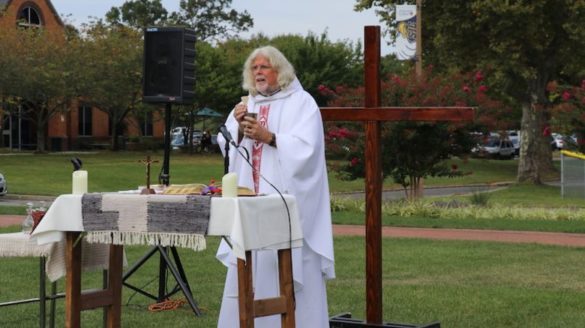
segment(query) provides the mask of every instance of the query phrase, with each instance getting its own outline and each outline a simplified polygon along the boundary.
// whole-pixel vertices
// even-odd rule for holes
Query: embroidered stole
[[[252,154],[252,162],[253,168],[252,175],[253,173],[254,190],[258,195],[259,191],[259,184],[260,174],[261,160],[264,143],[259,141],[255,141],[253,145]],[[267,124],[270,107],[270,104],[260,106],[258,117],[258,122],[262,127],[267,128]]]

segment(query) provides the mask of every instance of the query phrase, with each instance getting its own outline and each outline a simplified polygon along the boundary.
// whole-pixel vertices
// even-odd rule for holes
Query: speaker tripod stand
[[[158,302],[162,302],[178,292],[182,291],[195,315],[200,316],[201,312],[193,296],[178,253],[175,247],[167,247],[158,245],[153,247],[123,275],[122,284],[142,295],[154,299]],[[159,263],[158,295],[154,295],[125,281],[141,267],[157,252],[160,254]],[[164,148],[164,158],[162,171],[160,178],[162,184],[169,186],[170,135],[171,125],[171,103],[166,103],[165,110],[165,125]],[[170,270],[176,282],[175,288],[167,292],[166,284],[167,282],[167,270]],[[169,253],[169,249],[172,255],[172,259]]]
[[[122,284],[142,295],[155,300],[158,302],[162,302],[178,292],[182,291],[195,315],[200,316],[201,312],[193,296],[188,282],[178,253],[175,247],[155,246],[148,252],[123,275]],[[160,255],[159,268],[159,278],[158,295],[154,295],[133,285],[125,281],[152,257],[157,251]],[[176,282],[175,288],[167,292],[166,287],[167,273],[167,269],[170,270]],[[169,249],[172,254],[172,260],[169,254]]]

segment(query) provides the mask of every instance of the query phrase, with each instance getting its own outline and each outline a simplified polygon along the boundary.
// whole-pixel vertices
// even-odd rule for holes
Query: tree
[[[71,56],[67,42],[63,34],[57,31],[42,29],[5,29],[0,32],[0,65],[2,72],[0,79],[0,93],[3,103],[13,105],[3,109],[20,108],[20,113],[24,119],[28,119],[36,129],[36,150],[43,153],[46,149],[47,124],[52,117],[67,110],[67,104],[75,95],[73,85],[74,72],[69,64]]]
[[[82,78],[77,85],[79,94],[83,102],[107,113],[111,124],[112,150],[119,150],[118,136],[124,132],[124,122],[130,113],[145,109],[142,103],[142,69],[143,41],[141,32],[124,26],[107,26],[101,22],[97,22],[89,26],[85,32],[86,37],[80,41],[77,70]]]
[[[546,96],[546,85],[560,75],[571,75],[576,79],[585,54],[585,27],[582,23],[585,19],[585,2],[564,0],[539,0],[530,2],[510,0],[476,0],[461,2],[443,0],[423,1],[422,16],[423,59],[438,68],[456,67],[466,71],[481,67],[493,68],[498,79],[493,88],[501,93],[501,97],[514,103],[522,109],[522,136],[517,180],[521,182],[540,183],[543,176],[552,169],[551,150],[543,130],[548,123],[550,103]],[[356,2],[356,10],[373,7],[382,7],[382,18],[388,25],[391,33],[395,25],[392,21],[396,0],[360,0]]]
[[[253,20],[247,11],[241,13],[230,7],[232,0],[180,0],[180,11],[171,13],[169,19],[172,23],[189,27],[195,30],[198,40],[207,41],[215,40],[215,41],[232,36],[236,35],[240,32],[246,31],[253,26]]]
[[[159,0],[129,0],[119,7],[113,7],[106,14],[106,22],[113,25],[125,25],[138,29],[143,29],[149,26],[175,25],[188,27],[194,29],[198,41],[208,41],[224,39],[237,35],[239,32],[246,31],[253,26],[253,20],[247,11],[241,13],[230,8],[232,0],[180,0],[180,10],[169,14]]]
[[[547,88],[547,92],[549,100],[553,105],[552,110],[552,114],[551,125],[557,132],[562,133],[565,137],[565,148],[578,150],[585,153],[585,80],[584,78],[579,85],[564,84],[557,81],[550,82]]]
[[[420,77],[413,71],[401,76],[392,74],[382,79],[382,106],[478,106],[476,122],[471,125],[467,123],[423,123],[407,122],[387,123],[383,125],[382,138],[382,161],[383,177],[391,176],[395,182],[403,186],[407,195],[411,200],[420,197],[418,193],[421,179],[430,176],[455,176],[463,174],[455,168],[447,166],[445,161],[453,156],[465,156],[477,142],[469,132],[485,129],[506,129],[505,121],[498,121],[493,118],[504,116],[506,108],[500,103],[491,99],[487,94],[488,90],[481,72],[462,74],[457,72],[438,75],[428,68]],[[364,150],[363,134],[359,126],[355,124],[349,125],[350,129],[330,124],[326,137],[329,149],[337,150],[347,161],[339,167],[340,176],[350,179],[364,177],[365,169],[362,159]],[[322,93],[331,99],[330,105],[352,107],[363,103],[363,88],[345,88],[339,87],[334,90],[323,88]],[[341,147],[336,146],[341,143]]]
[[[326,100],[319,91],[320,86],[325,85],[333,88],[339,85],[352,86],[362,85],[363,71],[361,45],[343,41],[333,42],[328,39],[326,31],[318,36],[312,33],[304,37],[297,35],[283,35],[272,38],[269,42],[281,51],[293,65],[304,88],[314,97],[318,104],[322,106],[326,104]]]
[[[159,25],[163,23],[167,20],[168,13],[159,0],[132,0],[130,1],[126,1],[121,7],[112,7],[106,14],[105,20],[110,24],[122,24],[122,22],[126,22],[130,26],[140,28]]]

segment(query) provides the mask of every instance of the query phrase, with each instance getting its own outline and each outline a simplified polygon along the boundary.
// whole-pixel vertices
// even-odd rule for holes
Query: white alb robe
[[[262,122],[271,132],[275,133],[277,148],[259,143],[256,147],[262,146],[260,157],[260,171],[263,177],[275,186],[280,192],[294,195],[297,200],[304,239],[304,246],[293,250],[293,276],[295,287],[296,309],[296,327],[329,327],[325,280],[335,278],[329,191],[325,161],[323,125],[319,109],[313,98],[303,88],[296,78],[290,86],[269,97],[258,95],[249,97],[247,105],[249,113],[268,113],[266,121]],[[217,258],[228,267],[218,327],[238,327],[237,278],[236,259],[226,244],[222,242],[217,253]],[[276,251],[258,251],[253,254],[253,274],[255,295],[256,299],[278,296],[278,276]],[[239,185],[254,189],[252,169],[232,145],[230,152],[230,167],[228,171],[237,173]],[[255,319],[256,327],[280,327],[279,315]],[[233,137],[238,136],[238,124],[231,112],[225,124]],[[276,193],[276,191],[261,177],[258,181],[259,193]],[[244,137],[240,142],[240,148],[247,148],[252,163],[254,141]],[[218,142],[223,152],[225,139],[219,134]],[[264,116],[260,115],[258,119],[263,120]]]

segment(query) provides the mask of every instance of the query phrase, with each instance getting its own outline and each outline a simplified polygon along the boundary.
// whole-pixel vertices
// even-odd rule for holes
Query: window
[[[18,26],[23,28],[36,27],[36,28],[41,27],[42,23],[42,19],[39,10],[30,4],[25,4],[22,8],[19,13],[18,20]]]
[[[81,136],[92,136],[92,107],[85,105],[83,105],[78,108],[78,134]]]
[[[140,125],[141,131],[143,136],[152,136],[153,134],[153,115],[152,111],[148,111],[144,113],[142,117],[140,117]]]

